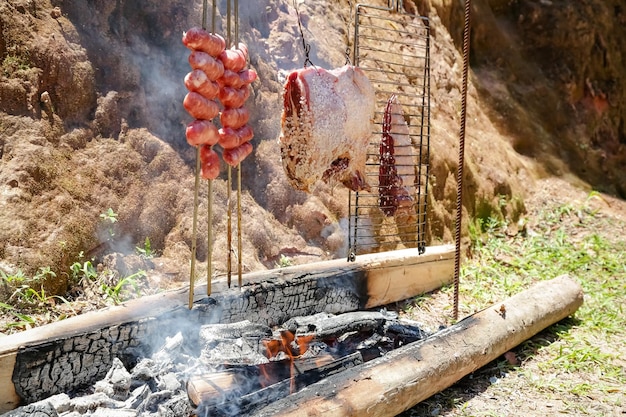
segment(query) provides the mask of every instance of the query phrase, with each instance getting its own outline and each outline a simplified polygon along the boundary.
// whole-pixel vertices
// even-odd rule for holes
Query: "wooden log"
[[[247,319],[256,323],[271,325],[280,324],[293,316],[312,314],[319,312],[340,313],[378,306],[416,296],[436,289],[452,281],[454,268],[454,249],[452,245],[426,247],[425,254],[419,255],[417,249],[409,249],[357,256],[355,263],[343,259],[244,274],[242,288],[227,288],[223,276],[214,283],[212,297],[206,297],[206,285],[196,287],[195,307],[190,313],[187,308],[188,288],[140,298],[117,306],[71,318],[9,336],[0,339],[0,412],[8,411],[23,403],[37,401],[60,392],[67,392],[94,382],[106,374],[114,357],[125,354],[128,348],[139,348],[149,342],[154,346],[179,329],[182,322],[230,323]]]
[[[415,342],[362,365],[324,379],[253,414],[257,416],[395,416],[434,394],[448,387],[466,375],[478,369],[547,327],[574,313],[583,302],[583,291],[579,284],[566,275],[551,280],[540,282],[527,290],[466,318],[454,325],[422,341]]]

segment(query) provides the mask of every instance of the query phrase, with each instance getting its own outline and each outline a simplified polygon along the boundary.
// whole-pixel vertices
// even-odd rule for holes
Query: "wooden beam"
[[[421,401],[448,387],[466,375],[478,369],[547,327],[574,313],[583,302],[583,290],[577,282],[565,275],[552,280],[541,282],[523,292],[464,319],[458,323],[426,339],[395,350],[380,358],[324,379],[253,414],[258,417],[265,416],[394,416],[409,409]]]
[[[212,297],[206,297],[206,285],[198,286],[195,291],[195,306],[191,312],[186,307],[189,293],[187,288],[132,300],[122,305],[88,313],[5,337],[0,338],[0,393],[9,393],[0,400],[0,413],[19,406],[19,400],[31,402],[59,392],[65,392],[103,376],[114,356],[128,347],[140,345],[143,340],[169,336],[163,329],[181,327],[169,324],[182,322],[224,323],[248,320],[269,325],[280,324],[293,316],[320,312],[339,313],[374,307],[410,298],[436,289],[452,281],[454,266],[454,249],[452,245],[426,247],[425,253],[419,256],[417,249],[407,249],[375,254],[359,255],[354,263],[341,259],[244,274],[242,288],[227,288],[224,276],[214,281]],[[48,367],[45,373],[31,367],[31,363]],[[38,380],[52,377],[57,375],[61,380]],[[36,357],[50,358],[45,364]]]

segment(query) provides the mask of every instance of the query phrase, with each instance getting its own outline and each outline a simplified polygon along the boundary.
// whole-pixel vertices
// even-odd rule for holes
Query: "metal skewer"
[[[207,296],[211,295],[212,291],[212,273],[213,269],[212,264],[212,217],[213,212],[212,208],[213,204],[213,180],[209,180],[207,190],[208,199],[207,204],[208,204],[207,223]],[[212,11],[211,30],[213,34],[215,34],[216,26],[217,4],[217,0],[212,0]],[[204,0],[203,8],[206,6],[206,0]],[[203,17],[207,14],[203,12]]]
[[[232,205],[231,199],[232,189],[232,169],[229,164],[227,167],[228,178],[227,187],[227,284],[230,289],[231,285],[232,263],[232,211],[231,213]],[[231,1],[227,0],[227,11],[226,48],[230,47],[232,43],[231,30]]]
[[[241,165],[240,162],[237,166],[238,173],[237,180],[237,225],[238,247],[237,257],[238,263],[238,286],[242,288],[242,237],[241,220],[242,216],[241,207]],[[234,0],[234,44],[238,46],[239,40],[239,31],[238,0]]]
[[[232,278],[232,190],[232,167],[228,164],[228,177],[227,200],[228,209],[227,232],[227,248],[228,252],[227,259],[227,284],[230,289]],[[241,217],[241,167],[238,163],[237,168],[237,238],[238,286],[242,287],[242,240]],[[238,26],[238,0],[234,0],[233,5],[230,0],[227,3],[227,46],[237,46],[239,41]],[[231,25],[231,18],[234,23]]]
[[[196,147],[196,162],[195,171],[194,194],[192,230],[190,278],[189,299],[188,307],[191,309],[193,305],[195,286],[195,271],[197,252],[197,226],[198,210],[199,186],[201,169],[200,150],[200,145]],[[208,180],[208,220],[207,224],[208,228],[207,241],[207,295],[211,295],[212,261],[212,229],[211,225],[212,215],[212,180]],[[207,27],[207,18],[208,0],[203,0],[202,17],[202,27],[205,31]],[[212,32],[215,33],[216,4],[216,0],[213,0],[212,6]]]

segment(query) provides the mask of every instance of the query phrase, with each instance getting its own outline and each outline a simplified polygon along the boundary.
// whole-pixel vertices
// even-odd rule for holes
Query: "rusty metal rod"
[[[462,85],[461,108],[459,140],[459,156],[457,174],[457,192],[455,234],[455,259],[454,282],[454,302],[453,309],[454,319],[458,321],[459,305],[459,285],[461,245],[462,217],[462,197],[463,181],[466,125],[467,93],[469,62],[471,0],[465,0],[463,43],[463,72]]]

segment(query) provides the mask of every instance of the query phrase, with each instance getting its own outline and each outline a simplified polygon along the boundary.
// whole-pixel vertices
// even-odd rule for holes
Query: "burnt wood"
[[[115,357],[120,357],[126,364],[141,354],[149,355],[153,346],[160,346],[166,338],[178,331],[187,332],[185,339],[197,337],[191,330],[192,326],[211,323],[230,323],[245,320],[270,326],[280,324],[292,317],[326,312],[335,314],[379,306],[419,295],[436,289],[452,281],[454,266],[454,248],[450,245],[427,248],[421,256],[416,249],[409,249],[357,256],[356,262],[336,260],[245,274],[242,288],[227,288],[224,277],[219,277],[213,284],[213,295],[206,298],[206,286],[197,286],[194,307],[191,311],[187,309],[188,288],[133,300],[122,305],[82,315],[6,337],[0,339],[0,412],[8,411],[22,404],[30,403],[61,392],[69,392],[94,382],[105,375]]]
[[[478,369],[547,327],[574,313],[583,302],[583,292],[580,284],[567,276],[563,276],[547,281],[542,281],[527,290],[464,319],[456,324],[425,339],[397,349],[379,358],[326,378],[264,408],[250,415],[258,417],[303,416],[395,416],[434,394],[448,387],[466,375]]]

